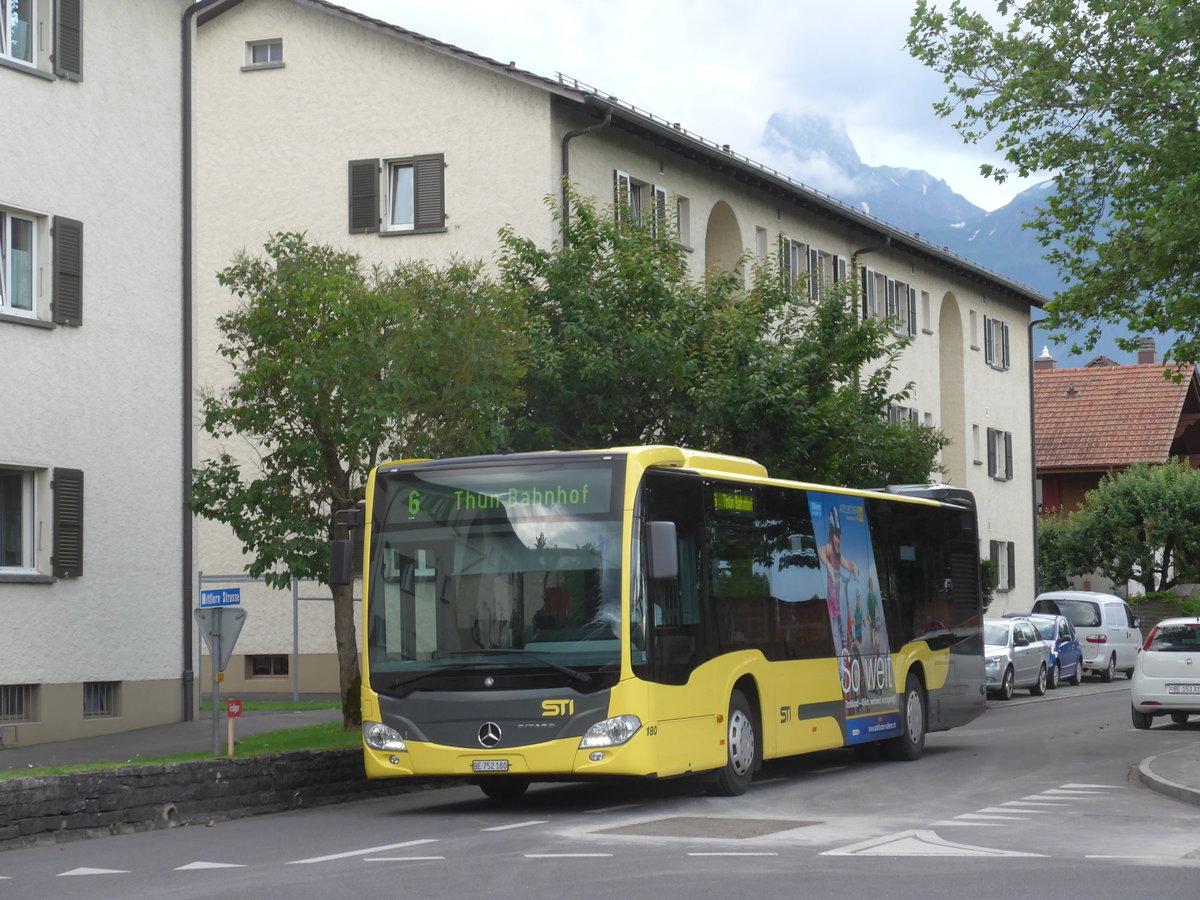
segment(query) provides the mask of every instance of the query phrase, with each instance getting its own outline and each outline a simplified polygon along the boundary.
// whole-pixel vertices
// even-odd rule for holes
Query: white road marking
[[[609,858],[614,855],[611,853],[531,853],[524,854],[524,858],[531,859],[550,859],[573,858]]]
[[[775,857],[779,855],[777,852],[734,852],[688,852],[688,857]]]
[[[368,857],[363,860],[366,862],[391,862],[414,861],[443,861],[447,858],[443,856],[410,856],[408,857]]]
[[[929,856],[1035,857],[1043,857],[1041,854],[1001,850],[946,841],[933,832],[925,830],[909,830],[822,852],[822,856],[837,856],[860,855],[916,857]]]
[[[481,829],[484,832],[496,832],[534,826],[544,824],[548,824],[548,820],[532,820],[500,826],[494,826]]]
[[[1004,822],[963,820],[966,817],[960,817],[953,820],[942,820],[930,823],[930,827],[954,826],[975,827],[1004,827]]]
[[[436,842],[438,839],[420,839],[411,841],[356,850],[292,861],[286,864],[310,864],[360,856]]]
[[[1030,795],[1023,798],[1019,801],[1011,801],[1014,802],[1036,802],[1054,806],[1065,806],[1070,805],[1066,800],[1047,798],[1043,795]]]
[[[1124,789],[1126,785],[1118,785],[1084,784],[1071,783],[1062,786],[1063,788],[1072,789],[1098,789],[1109,790]]]
[[[229,868],[246,867],[245,864],[235,864],[198,861],[175,868],[175,871],[218,869]]]
[[[56,877],[82,876],[87,875],[125,874],[129,874],[129,870],[117,870],[111,869],[82,867],[61,873]]]
[[[1002,806],[1000,807],[987,807],[978,811],[982,813],[992,813],[1009,814],[1013,813],[1042,814],[1049,812],[1051,810],[1023,808],[1014,808]]]
[[[1042,796],[1066,796],[1078,798],[1086,798],[1105,794],[1104,790],[1074,789],[1069,789],[1061,788],[1059,789],[1050,789],[1044,792]]]
[[[1023,817],[1017,816],[994,814],[990,814],[982,811],[977,813],[965,813],[955,817],[955,819],[978,820],[1020,821],[1024,821]]]

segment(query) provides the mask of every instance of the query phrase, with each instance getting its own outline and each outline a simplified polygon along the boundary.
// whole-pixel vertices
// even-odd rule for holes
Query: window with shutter
[[[401,158],[352,160],[348,164],[348,223],[350,233],[379,233],[387,235],[442,232],[446,230],[445,197],[445,159],[443,154],[426,154]]]
[[[907,332],[910,337],[915,337],[917,333],[917,292],[915,288],[910,286],[907,290]]]
[[[1007,370],[1010,368],[1010,347],[1009,328],[1008,323],[1000,322],[1001,342],[1001,355],[1000,364],[1002,369]]]
[[[1011,480],[1013,476],[1012,434],[1008,432],[1004,432],[1003,438],[1004,450],[1004,468],[1003,472],[1005,480]]]
[[[1015,543],[1010,541],[1006,542],[1006,587],[1010,590],[1015,587]]]
[[[53,531],[52,574],[58,578],[77,577],[83,574],[83,474],[82,470],[55,468],[52,477],[53,507]]]
[[[51,235],[53,247],[52,262],[52,319],[57,325],[80,326],[82,318],[82,222],[62,217],[53,217]]]
[[[997,431],[992,428],[987,428],[987,457],[988,475],[994,478],[998,472],[997,461]]]
[[[862,271],[862,279],[863,295],[862,308],[864,320],[868,318],[876,317],[878,313],[877,294],[877,281],[875,271],[869,267],[864,267]]]
[[[995,364],[995,335],[994,320],[988,316],[984,316],[984,344],[985,362],[989,365]]]

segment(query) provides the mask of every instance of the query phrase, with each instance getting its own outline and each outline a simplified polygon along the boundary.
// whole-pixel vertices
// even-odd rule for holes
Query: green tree
[[[1038,590],[1053,590],[1065,588],[1069,577],[1094,571],[1095,559],[1087,546],[1080,542],[1081,530],[1079,526],[1085,516],[1077,513],[1075,516],[1061,515],[1048,515],[1039,519],[1037,526],[1038,556]]]
[[[877,485],[890,481],[926,481],[946,440],[932,428],[886,421],[888,405],[906,400],[910,389],[889,390],[895,363],[904,346],[886,320],[859,320],[853,277],[837,286],[826,285],[819,302],[808,304],[806,285],[792,285],[772,262],[754,267],[748,289],[743,268],[694,280],[689,273],[687,252],[666,226],[669,216],[639,222],[627,208],[614,212],[575,196],[565,246],[542,248],[508,230],[501,234],[500,268],[503,285],[525,304],[532,332],[525,407],[513,432],[516,449],[555,449],[665,442],[754,457],[777,475],[842,484]]]
[[[481,265],[455,262],[441,269],[406,262],[391,270],[366,270],[357,256],[308,242],[302,234],[279,233],[265,243],[266,258],[241,253],[217,279],[242,301],[218,321],[220,354],[231,364],[231,383],[203,395],[203,428],[226,448],[194,471],[190,508],[197,513],[230,526],[250,558],[246,571],[282,589],[292,577],[326,579],[334,512],[360,502],[369,468],[386,459],[491,452],[502,444],[505,409],[517,400],[522,369],[520,309],[512,308],[481,273]],[[334,627],[346,724],[358,717],[353,689],[358,671],[352,588],[333,585]]]
[[[1116,476],[1105,476],[1095,490],[1088,492],[1083,506],[1072,518],[1072,525],[1082,546],[1090,551],[1088,570],[1097,570],[1118,584],[1133,580],[1143,585],[1147,593],[1169,589],[1177,584],[1194,582],[1200,575],[1200,472],[1179,459],[1162,465],[1135,464]]]
[[[1011,174],[1055,173],[1055,192],[1029,223],[1069,284],[1047,307],[1049,328],[1084,331],[1084,345],[1093,348],[1103,322],[1125,322],[1131,334],[1177,331],[1179,335],[1164,357],[1183,363],[1200,359],[1200,263],[1194,250],[1200,243],[1200,89],[1200,4],[1186,0],[997,0],[998,26],[954,0],[944,14],[925,0],[918,0],[907,41],[911,54],[944,76],[949,96],[934,107],[941,116],[956,116],[955,127],[969,143],[993,136],[1006,165],[982,167],[983,173],[1001,182]]]

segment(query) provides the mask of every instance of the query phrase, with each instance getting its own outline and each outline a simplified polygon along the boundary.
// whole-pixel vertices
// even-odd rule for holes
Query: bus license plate
[[[1200,684],[1168,684],[1167,689],[1168,693],[1175,694],[1200,694]]]
[[[472,772],[507,772],[509,769],[509,760],[474,760],[472,763]]]

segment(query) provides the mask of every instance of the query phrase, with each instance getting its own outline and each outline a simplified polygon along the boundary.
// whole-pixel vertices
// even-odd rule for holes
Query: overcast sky
[[[996,184],[979,175],[979,164],[996,159],[990,145],[969,146],[930,108],[944,93],[941,79],[909,56],[904,46],[914,0],[521,0],[332,0],[369,15],[547,77],[562,72],[754,159],[788,170],[760,145],[769,115],[787,111],[826,114],[842,120],[864,163],[925,169],[977,205],[990,210],[1003,205],[1032,181]],[[995,11],[995,0],[970,0],[968,6]]]

